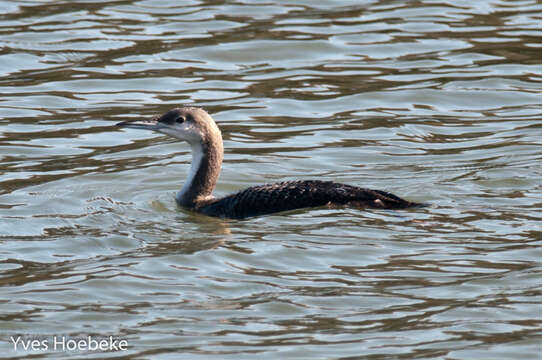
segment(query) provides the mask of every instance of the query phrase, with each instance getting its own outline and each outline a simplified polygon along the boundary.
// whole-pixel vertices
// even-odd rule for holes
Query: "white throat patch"
[[[180,191],[177,193],[176,198],[177,202],[180,203],[182,198],[191,187],[194,181],[197,172],[201,165],[202,160],[204,156],[201,143],[197,143],[195,144],[191,144],[192,158],[191,166],[189,172],[188,176],[183,185]]]

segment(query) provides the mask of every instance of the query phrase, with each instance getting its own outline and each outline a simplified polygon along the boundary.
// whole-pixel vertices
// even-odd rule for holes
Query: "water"
[[[140,1],[71,2],[51,1],[0,2],[0,159],[0,347],[5,358],[29,358],[276,359],[539,359],[542,348],[541,131],[542,104],[540,96],[542,74],[540,16],[542,5],[534,1],[437,1],[399,2],[313,1],[180,2]],[[253,184],[304,178],[326,179],[390,191],[410,200],[431,203],[430,208],[399,211],[340,209],[304,210],[240,221],[215,220],[176,208],[174,197],[189,169],[189,146],[153,133],[114,128],[117,121],[155,116],[181,104],[204,106],[219,123],[226,143],[225,164],[216,192],[223,195]],[[128,350],[106,352],[53,349],[53,341],[89,338],[127,340]],[[41,342],[34,350],[12,344],[16,337]]]

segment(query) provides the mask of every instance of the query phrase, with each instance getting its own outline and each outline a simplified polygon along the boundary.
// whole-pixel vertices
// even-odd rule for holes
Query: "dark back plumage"
[[[200,207],[196,210],[207,215],[225,218],[242,219],[250,217],[303,208],[324,206],[345,205],[361,208],[367,207],[391,209],[401,209],[420,205],[402,199],[390,193],[378,190],[372,190],[344,184],[327,181],[308,180],[304,181],[293,181],[255,186],[246,189],[234,194],[215,200]]]

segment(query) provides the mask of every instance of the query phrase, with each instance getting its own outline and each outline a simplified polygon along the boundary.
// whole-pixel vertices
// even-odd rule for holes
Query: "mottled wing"
[[[225,197],[199,208],[199,212],[212,216],[239,219],[302,208],[323,206],[328,204],[333,205],[342,205],[347,204],[358,207],[393,208],[404,208],[418,205],[402,199],[392,194],[383,191],[366,189],[344,184],[314,180],[295,181],[255,186]]]

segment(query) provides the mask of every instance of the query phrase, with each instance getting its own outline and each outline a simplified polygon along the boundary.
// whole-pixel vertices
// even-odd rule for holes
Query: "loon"
[[[215,198],[212,194],[219,176],[224,152],[221,132],[212,117],[203,109],[194,107],[174,108],[160,116],[147,120],[135,120],[120,122],[116,126],[127,128],[150,130],[171,136],[179,140],[188,142],[192,152],[192,160],[188,178],[176,196],[176,200],[179,206],[209,216],[234,219],[241,219],[291,210],[312,207],[345,205],[360,208],[400,209],[425,206],[422,204],[410,202],[385,191],[367,189],[345,184],[318,180],[297,180],[254,186],[233,194],[220,198]]]

